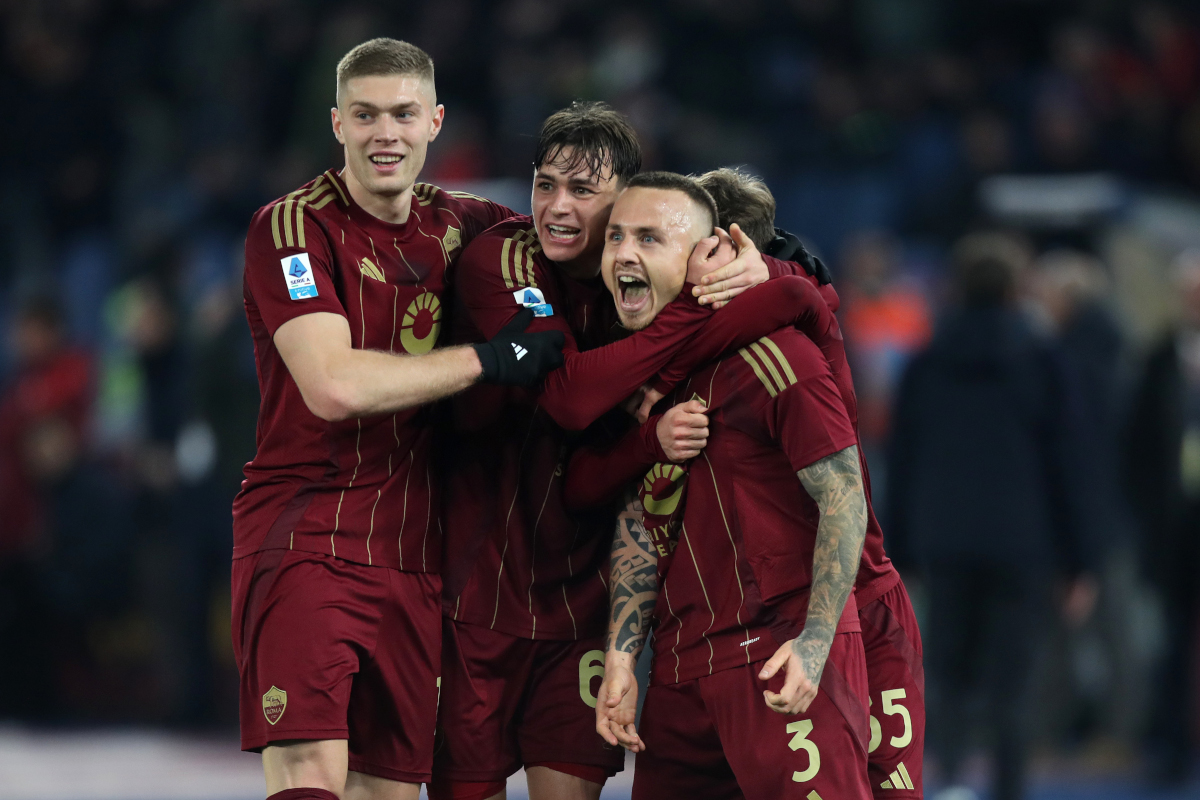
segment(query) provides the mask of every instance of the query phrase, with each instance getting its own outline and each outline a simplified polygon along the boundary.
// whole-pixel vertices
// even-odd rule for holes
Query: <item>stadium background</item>
[[[905,361],[927,343],[946,298],[948,252],[961,234],[984,223],[1019,232],[1040,262],[1024,282],[1026,306],[1051,337],[1063,309],[1086,304],[1107,319],[1098,390],[1111,412],[1093,435],[1115,442],[1147,348],[1177,320],[1181,303],[1169,276],[1200,242],[1200,17],[1189,3],[1020,0],[663,0],[625,4],[559,0],[420,0],[384,4],[278,0],[13,0],[0,4],[4,46],[0,82],[7,111],[0,172],[0,378],[0,798],[251,797],[262,795],[257,758],[236,753],[236,676],[228,640],[229,504],[253,445],[257,390],[240,298],[240,256],[246,223],[254,209],[342,161],[329,127],[334,65],[350,46],[378,34],[411,40],[432,53],[447,118],[422,177],[526,209],[533,138],[543,117],[577,97],[606,99],[634,119],[651,167],[690,172],[739,163],[765,178],[779,199],[778,224],[801,235],[835,271],[878,497],[884,490],[890,407]],[[1140,568],[1147,538],[1116,493],[1104,492],[1109,510],[1096,529],[1098,604],[1086,622],[1055,615],[1038,648],[1034,797],[1200,797],[1197,780],[1154,794],[1146,739],[1158,667],[1170,641],[1167,600]],[[55,365],[51,394],[30,399],[30,363]],[[986,786],[987,760],[972,760],[971,781]],[[915,599],[923,606],[919,574],[908,575]]]

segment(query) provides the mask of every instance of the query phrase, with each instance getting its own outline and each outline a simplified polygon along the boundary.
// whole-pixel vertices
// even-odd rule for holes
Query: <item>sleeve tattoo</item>
[[[607,649],[632,654],[636,660],[644,646],[651,627],[652,617],[658,594],[657,567],[658,555],[642,523],[642,503],[634,491],[628,496],[625,507],[618,516],[610,559],[610,613]]]
[[[814,683],[818,683],[840,618],[857,576],[867,525],[867,509],[857,446],[852,445],[801,470],[797,474],[805,489],[817,504],[820,514],[814,552],[813,573],[807,617],[803,631],[792,643],[793,652],[801,659],[806,674]]]

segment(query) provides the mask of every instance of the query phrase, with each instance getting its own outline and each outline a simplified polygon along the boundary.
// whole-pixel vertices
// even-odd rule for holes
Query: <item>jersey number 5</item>
[[[805,782],[814,778],[819,771],[821,762],[819,750],[816,743],[806,738],[813,728],[812,720],[801,720],[787,724],[786,731],[794,735],[788,745],[792,751],[803,749],[807,752],[809,759],[809,765],[805,770],[793,772],[792,777],[793,782]]]
[[[882,706],[884,714],[891,716],[897,714],[901,715],[904,722],[904,729],[902,735],[891,737],[889,742],[892,747],[903,748],[911,742],[913,733],[910,713],[906,707],[893,701],[906,698],[906,692],[904,688],[885,690],[881,693]],[[874,752],[882,742],[882,728],[877,718],[873,714],[870,718],[871,738],[867,752]]]

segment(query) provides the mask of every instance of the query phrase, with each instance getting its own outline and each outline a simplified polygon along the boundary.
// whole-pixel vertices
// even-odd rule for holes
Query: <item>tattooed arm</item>
[[[760,672],[760,679],[768,679],[786,665],[786,681],[780,693],[765,691],[764,696],[769,707],[782,714],[794,714],[806,710],[815,697],[838,623],[857,576],[867,524],[867,509],[857,446],[850,446],[801,470],[797,474],[805,489],[817,504],[820,514],[814,553],[812,580],[806,623],[800,635],[781,646]]]
[[[650,630],[653,610],[658,596],[657,553],[643,525],[642,518],[643,508],[635,490],[627,496],[625,508],[618,516],[610,563],[610,617],[605,659],[605,671],[596,706],[597,730],[610,745],[619,744],[636,753],[645,748],[634,727],[638,689],[633,670]]]

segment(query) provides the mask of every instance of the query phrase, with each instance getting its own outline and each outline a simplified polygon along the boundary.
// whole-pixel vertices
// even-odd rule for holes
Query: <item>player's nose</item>
[[[375,140],[381,142],[396,142],[399,138],[400,124],[388,114],[381,114],[375,127]]]
[[[569,199],[570,195],[567,187],[560,187],[554,193],[549,210],[554,214],[560,216],[568,214],[570,211]]]

